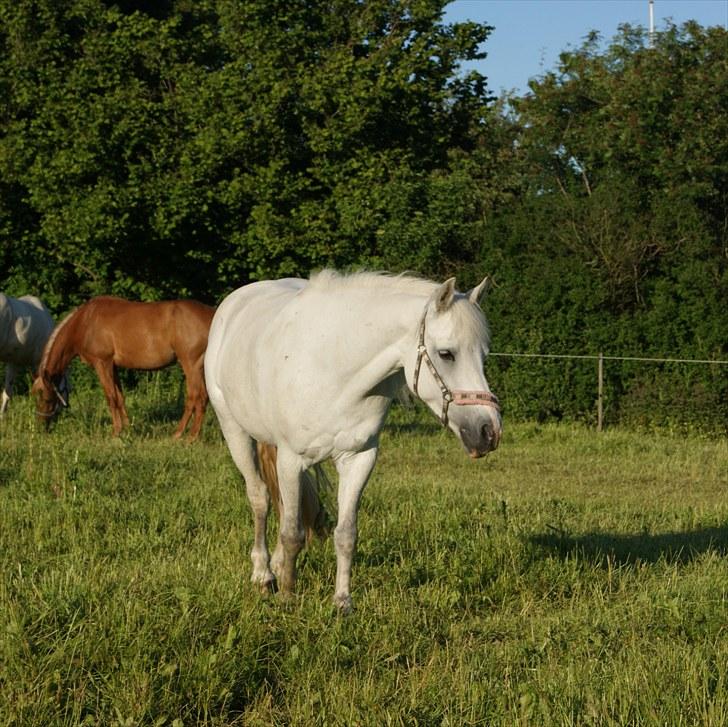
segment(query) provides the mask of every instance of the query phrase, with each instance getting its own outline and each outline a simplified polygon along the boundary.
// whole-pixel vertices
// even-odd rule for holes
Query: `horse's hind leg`
[[[5,376],[0,405],[0,416],[3,416],[6,412],[10,398],[12,396],[14,380],[16,376],[17,370],[15,365],[9,362],[6,366]]]
[[[201,427],[208,399],[204,380],[203,359],[201,358],[192,365],[185,361],[180,361],[185,376],[186,386],[185,408],[181,419],[173,436],[177,439],[181,437],[190,419],[194,415],[193,423],[190,430],[189,437],[191,441],[197,438]]]
[[[251,552],[251,559],[253,566],[251,581],[260,586],[266,593],[275,589],[275,578],[270,568],[270,558],[266,540],[266,528],[270,499],[267,487],[257,470],[255,456],[255,441],[234,422],[225,418],[218,408],[218,419],[225,439],[234,462],[244,478],[247,496],[253,512],[254,522],[254,540]]]
[[[183,414],[173,435],[174,440],[181,438],[188,423],[193,414],[194,404],[190,395],[188,386],[185,399],[185,406]],[[195,428],[199,431],[199,427],[193,427],[190,433],[190,438],[193,439],[197,437],[197,432],[193,432]]]

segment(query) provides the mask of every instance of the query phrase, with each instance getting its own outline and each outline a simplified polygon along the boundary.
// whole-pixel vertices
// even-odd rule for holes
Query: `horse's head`
[[[451,278],[438,288],[428,302],[420,322],[416,363],[414,369],[406,373],[410,387],[440,418],[459,438],[471,457],[478,458],[495,449],[500,441],[502,425],[498,400],[490,391],[484,372],[484,361],[490,346],[487,325],[479,302],[487,287],[487,278],[467,294],[460,294],[455,289],[455,279]]]
[[[47,372],[42,372],[36,378],[31,389],[36,396],[37,401],[36,412],[39,422],[43,423],[47,430],[62,408],[67,408],[69,404],[70,388],[66,373],[51,377]]]

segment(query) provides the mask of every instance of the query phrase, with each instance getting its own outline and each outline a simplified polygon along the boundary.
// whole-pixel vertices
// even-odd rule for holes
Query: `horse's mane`
[[[74,308],[54,329],[49,337],[44,349],[38,369],[39,373],[45,371],[51,351],[53,350],[57,337],[61,331],[75,314],[78,310],[78,308]]]
[[[332,292],[343,291],[347,289],[369,289],[392,293],[403,293],[428,297],[438,288],[439,284],[423,278],[405,274],[394,274],[369,271],[363,271],[344,274],[330,269],[324,269],[313,274],[310,279],[310,288]],[[457,319],[462,327],[464,333],[474,336],[488,347],[490,338],[487,324],[484,314],[478,305],[458,305],[453,308],[458,311]],[[459,300],[466,300],[463,296]]]
[[[370,271],[361,271],[349,273],[343,273],[330,269],[324,269],[313,274],[310,279],[310,286],[315,289],[332,291],[336,290],[361,288],[383,290],[394,293],[407,293],[425,295],[429,296],[437,287],[437,283],[421,278],[412,275]]]

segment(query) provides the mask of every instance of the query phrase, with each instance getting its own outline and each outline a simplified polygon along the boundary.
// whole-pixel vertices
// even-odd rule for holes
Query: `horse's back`
[[[34,308],[38,310],[47,312],[50,316],[46,307],[38,297],[30,295],[22,296],[17,300],[23,301]]]
[[[97,296],[84,303],[78,310],[80,318],[90,319],[98,318],[108,325],[134,325],[135,329],[166,329],[171,331],[175,321],[186,321],[207,332],[216,309],[193,299],[171,300],[152,302],[131,301],[114,296]]]
[[[210,356],[220,357],[236,343],[248,348],[258,342],[262,332],[269,330],[272,322],[306,285],[307,281],[295,277],[286,279],[255,282],[237,289],[227,296],[219,306],[213,319],[208,346]]]
[[[79,352],[86,352],[86,357],[112,357],[117,365],[127,368],[154,369],[168,365],[178,358],[200,358],[205,350],[210,325],[215,309],[195,300],[171,300],[155,302],[144,302],[132,301],[113,296],[98,296],[89,300],[77,309],[76,326]]]

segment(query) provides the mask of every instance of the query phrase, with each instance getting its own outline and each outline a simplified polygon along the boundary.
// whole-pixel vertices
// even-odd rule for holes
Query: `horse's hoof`
[[[260,584],[259,583],[259,587],[260,593],[264,596],[268,596],[276,594],[278,592],[277,585],[275,579],[273,579]]]
[[[347,593],[342,595],[335,595],[333,599],[334,604],[340,614],[344,616],[350,615],[353,611],[353,602],[351,596]]]
[[[270,573],[266,576],[257,577],[252,577],[251,581],[258,589],[262,595],[266,596],[277,592],[277,583],[275,577]]]

